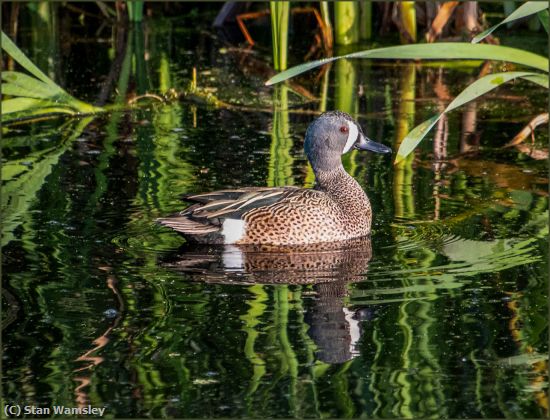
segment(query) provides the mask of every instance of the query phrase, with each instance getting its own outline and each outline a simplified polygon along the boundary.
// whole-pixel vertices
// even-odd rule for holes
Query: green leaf
[[[472,59],[503,61],[520,64],[540,70],[548,72],[549,63],[547,58],[530,52],[519,49],[497,45],[462,43],[448,43],[444,42],[432,44],[417,44],[388,47],[362,51],[341,56],[327,58],[295,66],[274,76],[266,82],[267,86],[281,82],[320,66],[344,58],[396,59],[412,59],[416,60],[427,59],[433,60]]]
[[[547,34],[549,33],[549,14],[548,10],[543,10],[545,11],[542,11],[537,14],[539,19]]]
[[[530,1],[525,3],[513,12],[506,18],[499,23],[484,31],[473,38],[471,42],[474,43],[478,43],[489,35],[495,30],[502,25],[537,13],[548,9],[548,2]]]
[[[76,111],[55,102],[45,99],[39,99],[23,97],[19,97],[2,101],[2,115],[6,116],[11,113],[33,110],[43,108],[54,107],[66,110],[73,115]]]
[[[66,94],[64,91],[53,86],[45,83],[23,73],[11,71],[5,71],[0,75],[3,81],[18,87],[18,88],[29,92],[32,96],[28,94],[19,96],[26,96],[38,98],[46,98],[61,94]],[[2,94],[15,95],[9,92],[2,90]]]
[[[26,98],[32,98],[44,100],[44,106],[48,106],[65,107],[72,110],[70,114],[79,113],[93,113],[101,111],[101,109],[76,99],[60,88],[55,85],[46,84],[30,76],[20,72],[6,71],[1,76],[3,80],[9,82],[2,84],[2,93],[6,95],[11,95]],[[3,100],[2,104],[3,108],[3,113],[12,112],[5,110],[14,105],[7,104],[8,108],[5,108]],[[32,102],[26,101],[14,102],[12,104],[29,104]],[[38,102],[34,102],[32,106],[34,107],[38,106]]]
[[[9,118],[3,118],[4,122],[58,113],[71,114],[83,113],[83,114],[100,112],[104,109],[78,100],[66,92],[30,61],[26,56],[11,40],[5,33],[1,32],[2,49],[24,68],[36,78],[20,72],[10,71],[2,72],[1,77],[4,82],[2,86],[3,93],[8,95],[17,96],[17,98],[2,101],[2,115],[9,115]]]
[[[397,164],[406,158],[415,148],[442,116],[442,115],[455,109],[479,97],[505,83],[516,78],[524,78],[540,76],[544,76],[537,73],[523,72],[504,72],[487,75],[477,80],[463,90],[445,109],[442,113],[423,122],[410,131],[401,143],[394,163]]]
[[[265,84],[267,86],[273,85],[280,82],[287,80],[301,74],[318,67],[335,61],[341,58],[347,58],[344,56],[337,57],[333,57],[317,60],[311,62],[298,65],[279,73],[268,80]]]
[[[7,83],[1,83],[1,91],[3,96],[12,96],[21,97],[36,98],[41,99],[45,97],[39,92],[29,90],[23,87],[19,86],[15,84]]]
[[[1,45],[3,50],[12,58],[30,73],[40,80],[53,88],[62,89],[37,67],[13,42],[2,30],[1,35]]]
[[[425,136],[433,127],[441,117],[444,113],[433,117],[421,123],[408,133],[401,143],[394,163],[397,164],[406,158],[416,147]]]
[[[79,111],[69,106],[45,99],[40,99],[24,97],[19,97],[2,101],[1,105],[2,111],[2,122],[6,124],[16,121],[40,118],[57,114],[75,115],[79,113]]]
[[[537,84],[545,88],[549,88],[549,80],[548,75],[540,74],[531,74],[533,75],[521,76],[520,75],[521,78]]]
[[[501,73],[496,73],[487,75],[477,80],[464,89],[447,107],[443,112],[448,112],[473,100],[479,97],[501,85],[509,81],[519,77],[534,76],[539,74],[537,73],[523,72],[503,72]]]

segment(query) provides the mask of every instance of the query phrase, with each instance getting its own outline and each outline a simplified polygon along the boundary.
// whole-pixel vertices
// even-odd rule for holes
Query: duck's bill
[[[371,140],[367,138],[362,135],[359,135],[359,141],[355,144],[355,148],[361,150],[367,150],[372,152],[385,154],[393,151],[388,147],[380,143]]]

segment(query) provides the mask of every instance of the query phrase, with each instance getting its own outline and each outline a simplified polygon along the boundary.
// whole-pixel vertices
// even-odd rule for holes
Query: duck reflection
[[[195,279],[211,283],[236,284],[265,284],[312,285],[315,295],[312,308],[308,309],[304,318],[310,327],[308,333],[318,347],[317,358],[328,363],[342,363],[358,355],[357,347],[361,334],[361,322],[369,308],[353,310],[346,307],[346,299],[349,295],[349,284],[365,280],[372,253],[370,238],[360,238],[336,244],[332,243],[303,246],[272,246],[268,245],[212,247],[186,244],[177,253],[166,260],[165,265],[176,270],[191,274]]]

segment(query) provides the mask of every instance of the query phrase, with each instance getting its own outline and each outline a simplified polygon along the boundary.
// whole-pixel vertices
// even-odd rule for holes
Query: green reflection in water
[[[289,104],[288,99],[288,87],[283,85],[275,87],[273,94],[273,99],[274,109],[272,122],[270,156],[267,181],[267,186],[281,186],[294,185],[292,171],[293,159],[291,155],[291,151],[293,144],[290,133],[290,129],[288,109]]]
[[[415,109],[416,69],[414,63],[404,65],[400,81],[400,89],[401,95],[399,101],[399,106],[396,133],[396,141],[394,144],[394,150],[398,150],[402,140],[414,125]],[[412,165],[414,158],[414,154],[411,154],[401,163],[394,165],[394,200],[395,216],[399,218],[413,218],[415,214],[414,211],[414,197],[412,189],[413,185],[413,170]]]
[[[86,118],[79,121],[68,121],[58,129],[53,129],[47,134],[54,136],[59,132],[63,133],[59,143],[51,147],[33,152],[20,159],[10,160],[2,165],[2,192],[1,196],[2,202],[2,246],[7,245],[13,238],[13,232],[24,220],[28,220],[29,209],[34,202],[45,181],[61,158],[73,144],[74,141],[94,118]],[[10,144],[4,144],[4,149],[10,148]],[[17,139],[13,139],[12,143],[17,144]]]
[[[266,363],[255,349],[255,344],[260,332],[254,328],[260,325],[260,319],[268,306],[264,303],[268,300],[268,295],[264,290],[262,285],[249,286],[249,291],[253,294],[254,298],[247,301],[249,308],[248,313],[240,318],[246,323],[243,328],[247,334],[247,338],[245,344],[244,353],[252,366],[253,374],[246,394],[248,415],[254,415],[253,408],[254,401],[251,397],[259,387],[261,379],[266,374]]]

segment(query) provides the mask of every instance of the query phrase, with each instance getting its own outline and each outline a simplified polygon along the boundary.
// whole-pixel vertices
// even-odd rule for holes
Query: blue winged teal
[[[340,241],[370,235],[372,212],[370,202],[362,187],[345,171],[340,157],[352,149],[368,150],[379,153],[388,153],[392,150],[365,137],[360,127],[348,114],[338,111],[332,111],[323,114],[311,123],[306,132],[304,149],[316,176],[316,185],[314,189],[304,189],[296,187],[253,187],[223,190],[202,194],[187,196],[186,199],[196,203],[179,213],[165,218],[158,219],[159,223],[180,232],[189,239],[200,243],[221,244],[256,244],[293,245]]]

